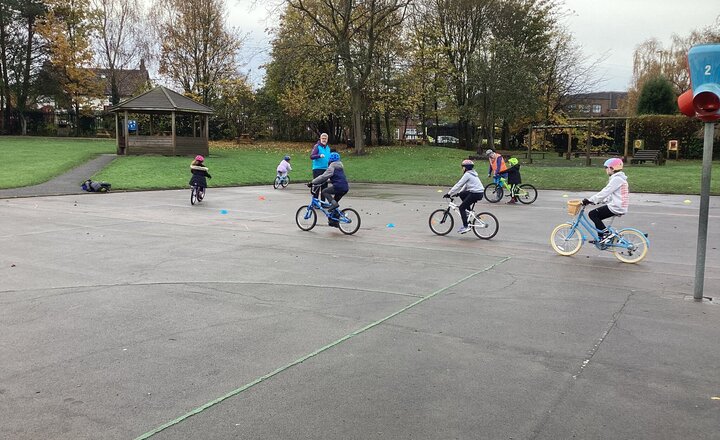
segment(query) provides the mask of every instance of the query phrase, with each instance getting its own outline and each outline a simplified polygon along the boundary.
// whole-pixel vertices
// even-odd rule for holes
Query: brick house
[[[624,116],[621,109],[623,103],[627,98],[627,92],[618,92],[611,91],[607,92],[600,92],[570,95],[567,104],[564,108],[570,117],[593,117]]]

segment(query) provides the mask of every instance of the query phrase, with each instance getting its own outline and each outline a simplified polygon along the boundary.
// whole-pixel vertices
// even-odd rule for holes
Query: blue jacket
[[[328,169],[328,161],[330,153],[330,146],[328,145],[324,146],[318,142],[313,148],[310,157],[312,160],[312,169]],[[321,158],[320,155],[326,156]]]

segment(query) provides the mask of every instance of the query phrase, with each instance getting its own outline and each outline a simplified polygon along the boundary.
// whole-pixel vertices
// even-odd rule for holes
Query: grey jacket
[[[481,182],[476,171],[474,169],[465,172],[458,182],[450,189],[449,194],[454,196],[455,195],[462,191],[468,191],[474,193],[484,193],[484,187]]]

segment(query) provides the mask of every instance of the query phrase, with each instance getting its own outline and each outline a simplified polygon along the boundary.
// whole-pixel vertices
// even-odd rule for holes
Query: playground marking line
[[[202,412],[207,409],[256,385],[276,375],[342,343],[353,337],[361,334],[372,328],[377,326],[426,301],[468,280],[477,275],[491,270],[509,260],[512,257],[506,257],[489,266],[460,279],[449,285],[431,293],[379,320],[373,322],[344,336],[339,339],[316,350],[296,360],[258,378],[205,404],[200,406],[185,414],[137,437],[135,440],[144,440],[170,427],[178,424],[189,418]]]

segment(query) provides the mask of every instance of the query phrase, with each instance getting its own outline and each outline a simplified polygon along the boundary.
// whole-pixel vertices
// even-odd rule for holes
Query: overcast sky
[[[627,90],[632,73],[632,54],[635,47],[649,38],[656,37],[665,45],[669,45],[672,34],[687,35],[692,30],[713,24],[720,13],[720,0],[565,0],[565,7],[572,12],[563,20],[583,49],[584,53],[594,58],[603,55],[607,58],[600,66],[598,74],[606,80],[600,87],[604,90]],[[262,83],[264,72],[258,67],[268,60],[270,37],[265,29],[275,25],[274,15],[261,2],[254,0],[228,0],[230,11],[229,24],[236,27],[249,36],[242,54],[247,64],[243,70],[249,71],[252,82],[257,85]]]

